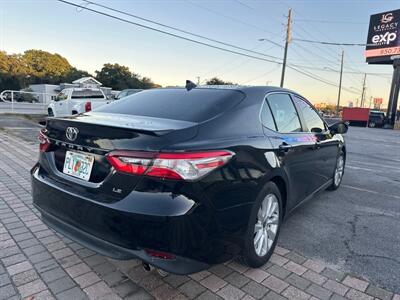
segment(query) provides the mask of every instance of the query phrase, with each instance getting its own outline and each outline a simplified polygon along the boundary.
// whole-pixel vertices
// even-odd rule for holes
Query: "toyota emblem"
[[[75,141],[78,135],[79,131],[77,128],[73,127],[68,127],[66,130],[66,135],[67,139],[71,141]]]

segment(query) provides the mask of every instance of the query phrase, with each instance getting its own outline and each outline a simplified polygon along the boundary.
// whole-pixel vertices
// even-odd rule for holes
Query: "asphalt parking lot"
[[[252,273],[235,263],[218,266],[212,270],[191,277],[185,276],[169,276],[161,281],[152,275],[143,282],[144,274],[137,262],[126,264],[114,262],[118,269],[122,269],[128,278],[142,287],[136,289],[142,298],[150,297],[143,289],[148,290],[153,297],[162,299],[170,297],[214,299],[220,297],[230,299],[247,297],[277,299],[282,296],[292,299],[309,299],[311,294],[320,299],[345,299],[338,296],[342,295],[349,299],[372,299],[368,294],[380,299],[391,299],[393,295],[374,287],[378,286],[392,292],[400,294],[400,221],[400,131],[351,127],[346,137],[348,153],[345,173],[341,189],[334,192],[323,192],[299,208],[287,221],[282,228],[277,254],[266,267]],[[32,121],[17,117],[0,115],[0,135],[10,138],[6,145],[10,146],[17,141],[14,137],[25,140],[24,151],[15,151],[13,158],[21,157],[27,173],[19,175],[28,180],[28,165],[34,162],[36,137],[39,126]],[[104,287],[108,281],[99,275],[95,284]],[[314,284],[323,286],[330,291],[335,290],[335,294],[325,293]],[[328,278],[333,279],[341,284],[330,288]],[[89,286],[85,291],[96,295],[94,289]],[[251,294],[259,288],[261,297]],[[362,279],[359,282],[346,274]],[[25,194],[25,201],[29,204],[29,197]],[[0,235],[8,226],[2,229],[0,224]],[[400,296],[394,296],[394,300],[400,300]],[[55,294],[50,287],[49,295]],[[70,248],[82,249],[76,246]]]
[[[345,172],[341,188],[334,192],[325,191],[301,207],[285,224],[280,239],[280,243],[290,249],[295,249],[307,257],[319,258],[331,264],[333,268],[347,272],[358,274],[384,287],[400,292],[400,261],[399,257],[400,249],[400,131],[351,127],[346,135],[346,140],[348,152]]]

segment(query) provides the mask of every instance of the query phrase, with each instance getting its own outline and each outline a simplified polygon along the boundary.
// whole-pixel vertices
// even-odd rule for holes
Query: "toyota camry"
[[[90,112],[63,118],[49,117],[40,134],[40,154],[38,163],[31,169],[33,201],[44,221],[55,230],[97,252],[116,259],[140,259],[145,264],[176,274],[189,274],[205,269],[212,265],[238,257],[250,267],[259,267],[267,262],[275,248],[282,222],[294,208],[320,191],[327,189],[334,190],[338,188],[343,176],[346,157],[346,147],[342,134],[347,131],[347,126],[341,122],[328,126],[308,101],[296,92],[274,87],[236,87],[200,87],[157,89],[140,92]]]

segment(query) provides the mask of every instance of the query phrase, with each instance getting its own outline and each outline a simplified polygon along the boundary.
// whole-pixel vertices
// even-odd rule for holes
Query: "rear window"
[[[99,112],[143,116],[177,120],[195,122],[202,122],[211,118],[222,112],[231,108],[237,104],[245,97],[242,92],[234,90],[203,89],[197,88],[190,91],[183,89],[157,89],[145,91],[131,95],[120,100],[99,108],[94,111]]]
[[[104,97],[103,93],[101,91],[97,90],[75,90],[72,92],[71,99],[103,99]]]

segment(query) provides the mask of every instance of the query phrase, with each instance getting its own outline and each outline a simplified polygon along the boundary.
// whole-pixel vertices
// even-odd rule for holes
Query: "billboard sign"
[[[400,55],[400,9],[371,15],[370,19],[365,56],[368,63],[392,63],[392,56]]]

